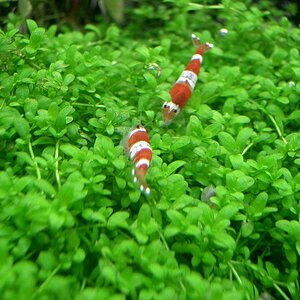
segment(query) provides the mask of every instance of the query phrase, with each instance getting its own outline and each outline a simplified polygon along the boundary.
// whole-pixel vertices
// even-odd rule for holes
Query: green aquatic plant
[[[122,29],[113,24],[85,25],[84,32],[72,31],[58,33],[55,24],[47,28],[39,27],[35,21],[27,19],[28,35],[18,33],[19,17],[9,14],[5,28],[0,30],[0,202],[0,293],[2,299],[206,299],[299,299],[299,279],[300,229],[299,220],[300,161],[299,122],[300,67],[299,52],[299,30],[278,12],[279,19],[273,19],[274,8],[270,5],[270,14],[253,4],[225,0],[218,8],[191,4],[187,1],[163,1],[171,7],[159,30],[150,27],[143,37],[133,23]],[[205,56],[200,76],[192,97],[181,114],[169,127],[163,126],[161,107],[165,100],[170,100],[169,91],[194,52],[189,38],[193,31],[204,40],[214,43],[215,47]],[[141,195],[131,176],[132,164],[124,152],[122,140],[139,121],[147,127],[154,156],[147,177],[152,194],[148,197]],[[140,25],[149,7],[147,3],[139,8],[132,8]]]

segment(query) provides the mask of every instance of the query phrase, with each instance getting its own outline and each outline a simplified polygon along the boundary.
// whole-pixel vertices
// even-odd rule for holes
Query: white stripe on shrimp
[[[140,128],[137,128],[131,131],[130,136],[129,134],[129,138],[133,135],[138,132],[146,132],[146,129],[142,127],[138,127]]]
[[[130,158],[133,159],[136,155],[136,154],[142,150],[147,149],[151,150],[152,152],[152,150],[148,142],[144,141],[139,141],[137,142],[131,146],[129,153],[130,151]]]
[[[136,168],[138,168],[142,165],[147,165],[148,168],[150,163],[148,159],[145,159],[143,158],[139,160],[135,165]]]
[[[186,82],[187,81],[191,88],[193,90],[196,84],[198,76],[193,72],[189,70],[185,70],[185,72],[184,70],[178,79],[177,82],[178,83]]]
[[[198,61],[202,64],[203,59],[202,55],[198,54],[195,54],[193,55],[191,60],[200,60]]]

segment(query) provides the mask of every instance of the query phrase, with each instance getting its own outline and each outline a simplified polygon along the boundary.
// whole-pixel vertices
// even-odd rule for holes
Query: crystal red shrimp
[[[170,91],[171,101],[164,103],[162,109],[164,121],[166,125],[170,124],[180,111],[185,106],[192,94],[192,92],[196,84],[201,67],[203,59],[203,55],[205,52],[213,47],[213,44],[207,43],[201,44],[199,39],[196,35],[192,34],[192,40],[197,49],[191,60],[176,82],[172,89]]]
[[[148,195],[150,194],[150,189],[147,184],[146,180],[146,176],[152,157],[152,150],[150,144],[149,136],[146,129],[142,125],[138,125],[135,129],[130,132],[127,144],[127,148],[129,152],[130,157],[134,164],[134,169],[133,167],[132,173],[134,177],[134,182],[139,182],[141,191]]]

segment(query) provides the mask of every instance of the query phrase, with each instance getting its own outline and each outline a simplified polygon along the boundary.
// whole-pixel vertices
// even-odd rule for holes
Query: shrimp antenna
[[[201,45],[200,38],[198,37],[194,34],[191,35],[192,41],[195,47],[199,47]]]
[[[142,127],[146,127],[150,124],[153,123],[153,120],[149,120],[147,123],[143,123],[142,120],[143,118],[144,120],[143,116],[143,112],[141,110],[139,113],[139,118],[135,118],[139,120],[134,123],[137,124],[144,126]]]
[[[192,41],[195,47],[200,48],[198,47],[202,47],[206,50],[208,50],[214,47],[214,45],[210,43],[206,42],[205,44],[201,44],[200,39],[199,37],[198,37],[194,34],[191,35]]]

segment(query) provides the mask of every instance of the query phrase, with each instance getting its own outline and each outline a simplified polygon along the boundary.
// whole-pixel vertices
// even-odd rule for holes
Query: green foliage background
[[[268,1],[255,3],[224,0],[220,3],[177,1],[167,0],[154,4],[143,0],[142,5],[125,7],[124,17],[127,23],[123,28],[105,21],[86,25],[82,31],[69,30],[66,25],[39,27],[35,21],[9,13],[0,32],[0,269],[0,299],[213,299],[299,299],[300,200],[300,142],[299,125],[300,65],[299,54],[300,30]],[[170,127],[162,126],[161,104],[170,98],[168,92],[194,52],[190,39],[190,33],[196,33],[202,40],[214,43],[216,47],[206,54],[198,83],[189,103]],[[142,196],[131,180],[131,164],[123,150],[122,140],[132,126],[141,121],[149,130],[154,156],[147,178],[153,192],[149,198]],[[154,63],[161,67],[161,76],[147,65]],[[23,36],[18,30],[21,25],[29,31]],[[223,37],[218,31],[226,27],[229,33]]]

